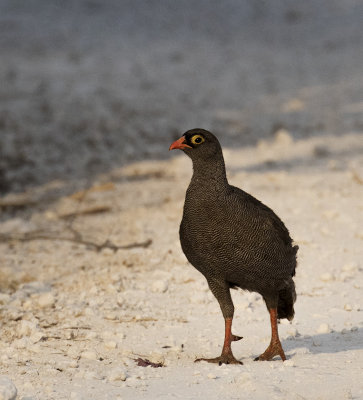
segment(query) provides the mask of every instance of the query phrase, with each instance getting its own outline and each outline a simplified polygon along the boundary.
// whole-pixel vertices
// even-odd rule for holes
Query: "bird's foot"
[[[242,362],[237,360],[233,355],[231,351],[230,353],[222,353],[221,356],[214,358],[209,359],[205,358],[200,358],[195,360],[195,362],[205,361],[211,363],[216,363],[220,365],[225,364],[236,364],[243,365],[243,363]]]
[[[255,361],[268,361],[272,360],[275,356],[280,356],[283,361],[285,361],[286,357],[283,349],[282,348],[281,344],[278,340],[278,342],[270,343],[270,344],[263,354],[262,354],[256,358],[255,357]]]
[[[243,339],[243,337],[232,334],[231,337],[231,341],[238,341],[242,339]]]

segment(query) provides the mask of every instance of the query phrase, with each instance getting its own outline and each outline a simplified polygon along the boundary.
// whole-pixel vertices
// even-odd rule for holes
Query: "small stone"
[[[105,348],[110,350],[112,349],[116,349],[117,347],[117,343],[115,341],[111,340],[107,341],[104,344]]]
[[[321,280],[325,282],[329,282],[334,280],[334,276],[331,273],[327,272],[320,275],[320,280]]]
[[[294,327],[291,327],[287,330],[287,334],[288,334],[293,337],[297,337],[301,335],[299,334],[298,330]]]
[[[165,358],[163,354],[156,352],[152,352],[149,357],[148,357],[150,361],[157,364],[159,363],[164,364],[165,362]]]
[[[24,301],[22,306],[24,310],[29,310],[33,308],[34,307],[33,303],[31,299],[26,299],[28,300]]]
[[[12,381],[8,378],[4,376],[0,376],[0,400],[15,400],[17,396],[17,389]]]
[[[293,139],[290,133],[285,129],[281,128],[276,131],[274,137],[275,135],[275,142],[279,144],[284,146],[289,145],[293,143]]]
[[[97,360],[98,358],[98,356],[96,352],[91,350],[87,350],[83,352],[82,351],[81,356],[82,358],[90,360]]]
[[[71,368],[78,368],[79,364],[78,366],[78,360],[71,360],[70,362],[69,360],[68,367]]]
[[[344,310],[348,311],[352,311],[352,306],[349,304],[345,304],[344,306]]]
[[[48,293],[44,293],[40,295],[37,299],[37,304],[38,302],[39,307],[44,308],[50,307],[54,306],[55,302],[55,298],[53,294],[49,292]]]
[[[322,323],[317,330],[317,334],[318,333],[322,334],[329,333],[332,331],[330,327],[327,323]]]
[[[152,287],[152,291],[158,293],[163,293],[167,291],[168,289],[168,281],[166,280],[157,280],[153,282]]]
[[[109,375],[108,378],[109,381],[126,381],[127,377],[127,374],[125,369],[121,368],[116,368],[112,370]]]
[[[104,248],[104,250],[103,248],[101,254],[105,256],[111,256],[115,254],[115,253],[112,249],[108,248]]]
[[[37,331],[37,328],[35,323],[30,321],[25,320],[21,320],[18,325],[17,328],[17,336],[20,338],[26,336],[30,336],[32,333]]]
[[[210,373],[206,376],[210,379],[217,379],[217,376],[214,374],[212,373]]]
[[[11,298],[11,296],[5,293],[0,293],[0,305],[4,305],[10,302]]]
[[[45,335],[40,331],[37,331],[33,333],[32,334],[29,339],[30,339],[30,342],[34,344],[37,343],[44,338]]]
[[[109,313],[105,314],[104,318],[108,320],[117,320],[118,318],[118,316],[116,312],[107,312]]]
[[[357,263],[356,262],[346,263],[342,268],[342,271],[348,272],[349,271],[354,272],[359,270],[359,267]]]
[[[294,367],[295,366],[295,362],[292,360],[287,360],[285,361],[284,361],[283,365],[286,366],[290,367]]]

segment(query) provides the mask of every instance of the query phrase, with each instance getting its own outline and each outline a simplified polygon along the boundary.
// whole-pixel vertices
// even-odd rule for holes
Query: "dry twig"
[[[80,233],[73,230],[72,229],[73,237],[61,236],[57,236],[59,235],[40,231],[29,232],[24,234],[0,234],[0,241],[5,242],[19,241],[23,242],[37,240],[67,241],[76,243],[81,244],[93,249],[98,252],[104,249],[111,249],[116,252],[118,250],[125,250],[139,247],[146,248],[152,243],[151,238],[143,242],[136,242],[125,245],[117,245],[107,239],[107,240],[100,244],[95,243],[91,241],[83,239]]]

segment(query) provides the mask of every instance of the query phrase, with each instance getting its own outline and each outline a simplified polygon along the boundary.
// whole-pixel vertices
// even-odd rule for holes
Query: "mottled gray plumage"
[[[210,132],[200,129],[193,129],[184,134],[183,151],[193,160],[193,175],[186,193],[183,216],[180,228],[180,238],[182,249],[190,263],[206,277],[211,290],[219,302],[225,320],[233,317],[234,308],[230,294],[230,288],[238,288],[260,293],[264,299],[268,309],[277,309],[278,317],[292,319],[294,315],[293,305],[296,298],[294,282],[292,278],[295,274],[297,246],[293,246],[288,230],[278,216],[269,208],[249,194],[238,188],[230,185],[227,180],[222,150],[217,138]],[[192,143],[200,135],[202,143]]]

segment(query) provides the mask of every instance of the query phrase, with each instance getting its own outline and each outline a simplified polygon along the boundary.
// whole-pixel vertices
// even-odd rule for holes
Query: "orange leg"
[[[271,326],[271,340],[269,345],[265,352],[255,359],[255,361],[261,360],[259,361],[272,360],[275,356],[279,355],[284,362],[286,357],[280,341],[278,333],[277,320],[277,309],[275,308],[273,309],[269,309]]]
[[[237,341],[243,338],[232,334],[231,331],[232,322],[232,318],[225,318],[225,336],[224,343],[222,351],[221,356],[214,358],[210,359],[202,358],[196,359],[195,362],[202,361],[206,361],[212,363],[218,363],[219,365],[224,364],[243,364],[243,363],[235,359],[231,349],[231,341]]]

